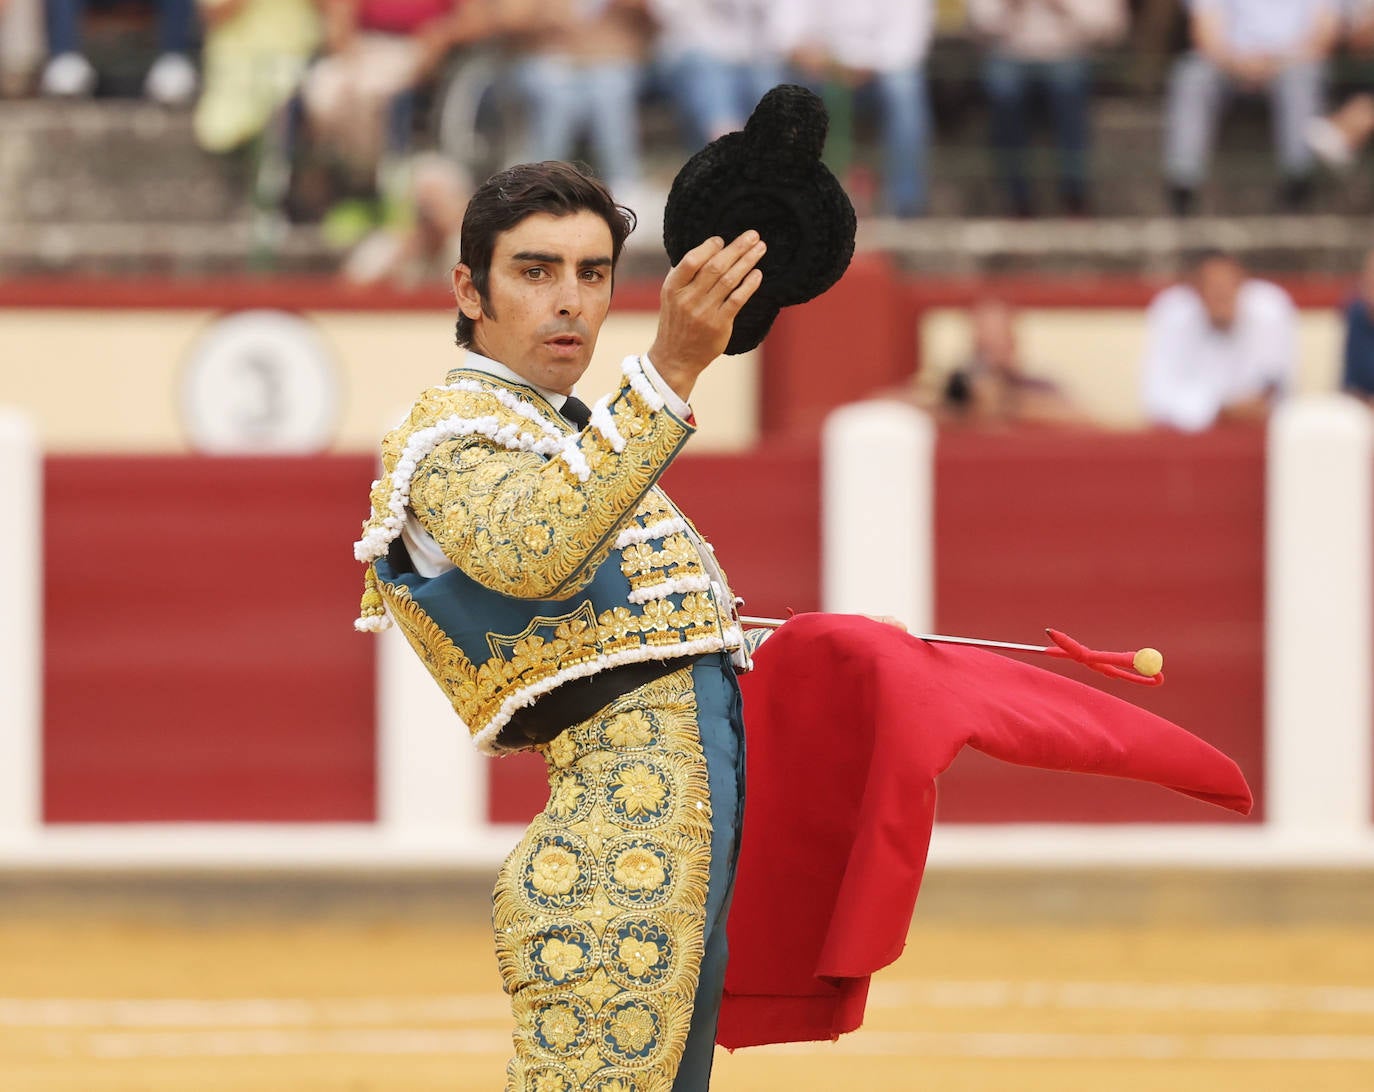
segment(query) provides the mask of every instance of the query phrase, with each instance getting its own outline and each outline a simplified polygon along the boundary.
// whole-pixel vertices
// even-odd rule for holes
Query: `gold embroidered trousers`
[[[739,694],[728,656],[707,656],[623,696],[542,747],[550,775],[550,800],[500,870],[493,911],[499,965],[515,1018],[515,1054],[508,1069],[507,1092],[696,1092],[707,1087],[726,958],[726,922],[742,813],[743,747]]]

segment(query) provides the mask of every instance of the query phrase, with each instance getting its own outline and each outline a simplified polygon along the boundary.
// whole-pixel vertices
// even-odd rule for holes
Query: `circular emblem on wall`
[[[337,428],[340,402],[340,383],[334,353],[317,329],[308,321],[291,313],[269,310],[241,311],[215,320],[195,339],[183,371],[180,400],[184,427],[191,447],[208,454],[307,454],[327,449]]]

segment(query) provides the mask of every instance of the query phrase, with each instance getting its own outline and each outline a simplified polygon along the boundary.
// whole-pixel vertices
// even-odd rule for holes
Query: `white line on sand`
[[[504,1021],[510,1012],[505,998],[496,990],[489,994],[333,998],[223,999],[122,999],[0,998],[0,1027],[70,1027],[113,1028],[359,1026]],[[868,1003],[872,1009],[910,1007],[945,1009],[970,1008],[1102,1009],[1254,1013],[1374,1014],[1374,987],[1318,985],[1056,981],[991,980],[877,981],[872,986]]]
[[[828,1049],[853,1056],[893,1056],[961,1058],[1060,1059],[1091,1058],[1129,1060],[1199,1059],[1212,1060],[1282,1060],[1374,1061],[1374,1035],[1217,1035],[963,1032],[862,1032],[833,1044],[790,1044],[760,1049],[782,1053],[811,1053]]]
[[[837,1043],[801,1043],[759,1048],[771,1053],[817,1055],[829,1052],[851,1057],[1046,1059],[1339,1061],[1374,1062],[1374,1035],[1219,1035],[980,1032],[865,1032],[843,1038]],[[511,1049],[509,1033],[415,1028],[235,1030],[229,1031],[52,1033],[46,1036],[42,1051],[50,1056],[81,1056],[107,1059],[324,1055],[506,1055]]]
[[[239,999],[0,999],[0,1028],[76,1027],[109,1028],[241,1027],[350,1026],[472,1022],[509,1019],[509,1003],[496,991],[489,995],[414,996],[398,997]]]
[[[972,980],[874,982],[868,1000],[872,1007],[989,1008],[1016,1008],[1111,1009],[1210,1012],[1374,1014],[1374,987],[1321,985],[1245,984],[1208,983]]]

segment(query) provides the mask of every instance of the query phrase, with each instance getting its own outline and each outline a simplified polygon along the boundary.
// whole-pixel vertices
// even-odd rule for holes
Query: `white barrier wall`
[[[1374,503],[1374,424],[1367,409],[1352,399],[1331,395],[1286,403],[1269,423],[1266,498],[1266,777],[1268,820],[1298,852],[1329,853],[1366,846],[1371,835],[1371,667],[1374,663],[1370,613],[1374,544],[1371,532],[1371,507]]]
[[[41,464],[35,434],[29,421],[18,412],[0,405],[0,506],[5,528],[0,535],[0,573],[4,573],[3,617],[0,621],[0,863],[5,845],[33,841],[38,835],[40,822],[41,736],[42,555]]]
[[[912,630],[929,630],[933,619],[934,556],[933,527],[935,430],[928,416],[905,402],[873,401],[842,407],[828,417],[823,430],[822,469],[822,606],[828,612],[896,616]]]

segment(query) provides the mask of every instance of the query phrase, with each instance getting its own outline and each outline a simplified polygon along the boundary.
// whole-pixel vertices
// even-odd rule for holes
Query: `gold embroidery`
[[[567,459],[557,456],[547,459],[528,451],[508,451],[481,434],[447,440],[421,460],[411,483],[410,506],[447,555],[481,584],[514,598],[561,599],[584,587],[612,549],[616,531],[634,510],[691,430],[669,414],[650,412],[626,382],[611,404],[627,444],[618,454],[596,428],[584,430],[573,443],[591,471],[592,483],[583,489]],[[401,432],[406,436],[455,414],[466,419],[493,418],[499,428],[538,433],[538,428],[495,396],[462,391],[430,391],[419,401]],[[404,449],[404,440],[393,433],[383,445],[383,460],[389,476]]]
[[[551,800],[502,867],[493,902],[498,961],[516,1021],[516,1056],[508,1071],[507,1092],[541,1092],[567,1080],[573,1088],[670,1092],[685,1045],[699,973],[710,860],[710,800],[706,766],[697,729],[691,670],[684,668],[628,694],[591,719],[573,727],[543,749],[549,762]],[[571,778],[582,788],[574,812],[557,804]],[[611,741],[622,737],[635,748],[627,754]]]
[[[653,413],[625,383],[610,406],[627,448],[617,456],[596,429],[585,430],[578,440],[593,477],[581,484],[564,458],[507,450],[479,433],[445,441],[420,462],[410,484],[410,502],[427,528],[470,577],[505,594],[528,598],[584,587],[623,531],[648,528],[682,514],[653,482],[688,430],[667,413]],[[721,636],[730,608],[705,591],[691,591],[679,596],[600,610],[586,603],[568,615],[536,619],[519,634],[489,636],[490,660],[474,665],[410,597],[403,585],[380,585],[375,589],[467,726],[487,750],[495,749],[487,726],[511,713],[506,700],[603,657],[652,658],[670,654],[675,647]],[[471,373],[461,374],[492,389],[476,391],[436,388],[422,394],[405,423],[383,441],[384,474],[372,491],[373,515],[365,529],[377,530],[390,515],[391,476],[414,434],[455,418],[546,440],[549,432],[511,407],[506,391],[517,393],[531,410],[545,415],[550,430],[568,427],[537,394]],[[615,558],[633,589],[673,587],[675,581],[705,576],[695,544],[688,534],[676,533],[624,547]]]
[[[511,636],[489,633],[487,640],[493,659],[511,660],[515,649],[528,640],[540,629],[550,630],[564,641],[574,639],[596,626],[596,616],[590,603],[582,603],[572,612],[555,617],[535,616],[519,634]]]

